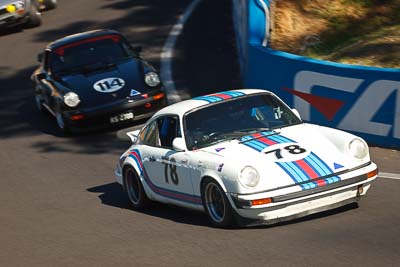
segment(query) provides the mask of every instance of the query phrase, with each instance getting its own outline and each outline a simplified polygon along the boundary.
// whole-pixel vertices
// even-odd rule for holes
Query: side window
[[[153,121],[153,122],[146,126],[146,128],[141,131],[139,137],[139,141],[141,144],[145,144],[151,146],[158,146],[160,145],[159,134],[157,125],[157,121]]]
[[[168,116],[167,117],[163,117],[157,120],[160,143],[160,146],[163,147],[168,148],[172,148],[172,144],[174,139],[177,137],[181,137],[181,134],[179,121],[178,117]]]

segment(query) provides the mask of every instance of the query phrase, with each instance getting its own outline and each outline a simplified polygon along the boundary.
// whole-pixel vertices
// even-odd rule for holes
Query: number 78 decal
[[[297,144],[294,144],[286,143],[284,144],[279,144],[271,146],[263,150],[262,153],[266,154],[267,155],[271,155],[275,157],[276,161],[282,162],[286,162],[299,160],[304,158],[311,152]]]

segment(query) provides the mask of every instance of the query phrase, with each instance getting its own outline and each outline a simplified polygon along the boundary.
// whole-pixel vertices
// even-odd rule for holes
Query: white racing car
[[[180,102],[164,108],[157,112],[140,130],[128,133],[134,143],[120,158],[115,173],[117,180],[124,188],[134,209],[144,209],[152,200],[204,211],[216,227],[225,227],[236,223],[243,225],[263,223],[268,224],[279,222],[356,202],[365,195],[373,180],[377,178],[378,168],[370,159],[368,146],[365,141],[354,135],[338,130],[302,122],[297,111],[291,109],[273,93],[263,90],[244,89],[223,92],[204,96]]]

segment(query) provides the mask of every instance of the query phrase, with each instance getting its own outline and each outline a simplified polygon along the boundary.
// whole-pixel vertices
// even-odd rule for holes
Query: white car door
[[[173,115],[160,117],[153,121],[149,126],[149,132],[146,137],[148,142],[142,146],[143,165],[148,176],[148,184],[155,198],[161,201],[171,203],[182,206],[191,207],[195,207],[201,205],[201,197],[193,195],[193,186],[191,181],[188,156],[187,152],[178,152],[173,150],[172,145],[173,138],[180,136],[180,132],[179,119]]]

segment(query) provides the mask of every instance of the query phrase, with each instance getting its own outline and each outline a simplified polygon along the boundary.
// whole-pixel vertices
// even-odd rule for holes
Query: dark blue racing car
[[[167,104],[166,97],[163,86],[155,69],[140,57],[140,47],[132,47],[128,42],[119,32],[111,30],[95,30],[65,37],[48,44],[43,53],[38,54],[40,66],[36,69],[31,77],[34,84],[35,99],[37,108],[41,111],[50,112],[56,119],[59,129],[65,132],[79,128],[105,127],[113,125],[141,120],[149,117]]]

